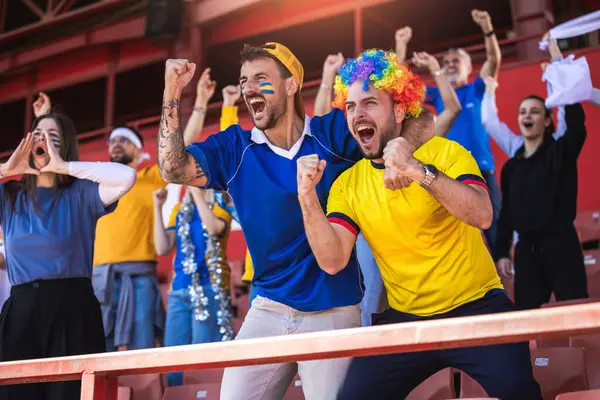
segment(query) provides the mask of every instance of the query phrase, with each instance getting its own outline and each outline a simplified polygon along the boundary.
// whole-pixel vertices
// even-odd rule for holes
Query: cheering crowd
[[[4,361],[189,344],[233,340],[230,273],[225,253],[232,220],[240,222],[248,247],[245,279],[251,280],[251,307],[235,340],[538,308],[554,294],[556,301],[587,298],[587,284],[581,247],[574,225],[577,195],[577,160],[586,138],[585,116],[580,102],[591,100],[591,81],[585,91],[580,85],[553,87],[552,100],[536,95],[525,96],[517,111],[519,136],[499,120],[494,98],[502,55],[488,12],[475,10],[471,13],[485,40],[486,60],[473,81],[470,55],[462,49],[449,49],[441,61],[422,51],[406,55],[413,29],[407,27],[397,30],[395,52],[372,49],[346,60],[340,52],[326,58],[312,117],[306,114],[300,93],[304,79],[303,65],[285,45],[273,42],[242,48],[239,84],[224,87],[220,132],[198,143],[215,85],[207,68],[199,77],[193,113],[184,128],[180,115],[181,94],[197,72],[194,62],[179,59],[166,61],[164,97],[158,135],[158,164],[139,168],[147,156],[142,135],[127,125],[112,130],[108,143],[109,162],[79,162],[75,127],[67,116],[52,112],[51,99],[42,93],[34,105],[35,122],[8,161],[0,166],[0,178],[22,177],[0,184],[0,221],[5,241],[4,258],[12,288],[0,316],[0,360]],[[404,398],[427,377],[446,367],[457,367],[475,378],[490,396],[505,399],[541,399],[540,389],[533,377],[528,342],[470,348],[229,368],[224,371],[221,399],[281,399],[298,372],[306,399]],[[80,381],[0,386],[1,398],[79,399]],[[544,76],[550,86],[567,75],[575,82],[585,81],[585,71],[572,57],[564,59],[555,40],[550,40]],[[157,257],[174,251],[173,274],[165,316],[156,274]],[[185,184],[185,194],[166,222],[163,217],[167,183]],[[511,157],[502,170],[498,185],[489,136]],[[255,126],[247,131],[239,126],[236,103],[241,97]],[[499,277],[516,278],[514,303],[508,296]],[[426,88],[416,70],[429,72],[436,86]],[[169,386],[182,385],[182,373],[168,373]],[[559,108],[556,130],[550,107]]]

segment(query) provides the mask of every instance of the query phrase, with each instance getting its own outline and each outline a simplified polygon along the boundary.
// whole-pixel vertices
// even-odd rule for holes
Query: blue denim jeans
[[[127,347],[130,350],[153,348],[155,347],[155,306],[157,299],[160,295],[156,290],[156,276],[137,276],[132,278],[134,287],[135,304],[134,323],[130,341]],[[119,298],[121,286],[121,277],[117,276],[114,281],[113,300],[113,304],[111,312],[115,314],[119,303]],[[114,339],[112,333],[107,339],[107,351],[109,352],[118,350],[114,345]]]
[[[187,288],[183,289],[174,290],[169,293],[166,319],[165,338],[165,346],[174,346],[205,343],[219,341],[219,330],[216,317],[216,305],[212,288],[210,284],[207,284],[202,287],[209,300],[208,310],[211,316],[204,321],[195,320],[189,292]],[[167,373],[168,386],[178,386],[183,384],[183,372]]]
[[[357,257],[363,276],[365,291],[363,298],[360,304],[361,310],[361,326],[371,326],[371,315],[377,312],[383,289],[383,283],[380,271],[372,252],[362,233],[360,233],[357,239],[356,244]]]

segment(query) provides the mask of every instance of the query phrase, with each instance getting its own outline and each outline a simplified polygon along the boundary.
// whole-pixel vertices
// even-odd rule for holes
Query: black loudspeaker
[[[177,37],[181,29],[184,7],[184,0],[148,0],[147,9],[145,33],[147,37],[173,38]]]

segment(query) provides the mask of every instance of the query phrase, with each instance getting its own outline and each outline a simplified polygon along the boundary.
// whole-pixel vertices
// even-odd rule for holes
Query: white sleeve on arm
[[[564,135],[567,129],[567,127],[565,117],[565,110],[564,106],[560,106],[558,107],[557,116],[557,122],[556,131],[553,135],[554,139],[558,139]]]
[[[99,184],[99,195],[102,203],[105,207],[110,205],[127,193],[135,183],[137,175],[135,170],[125,165],[111,162],[68,162],[69,171],[69,175],[77,178],[90,180]]]
[[[481,107],[482,123],[487,132],[507,155],[512,158],[518,149],[523,143],[523,138],[513,133],[508,126],[500,121],[498,116],[498,112],[495,99],[495,95],[486,92],[484,94]]]

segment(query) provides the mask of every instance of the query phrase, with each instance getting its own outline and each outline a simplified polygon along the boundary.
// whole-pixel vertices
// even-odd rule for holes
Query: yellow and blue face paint
[[[262,94],[274,94],[274,90],[273,85],[269,82],[264,82],[259,84],[259,92]]]
[[[52,145],[53,143],[54,147],[58,149],[61,148],[61,143],[60,139],[52,137],[51,136]]]

